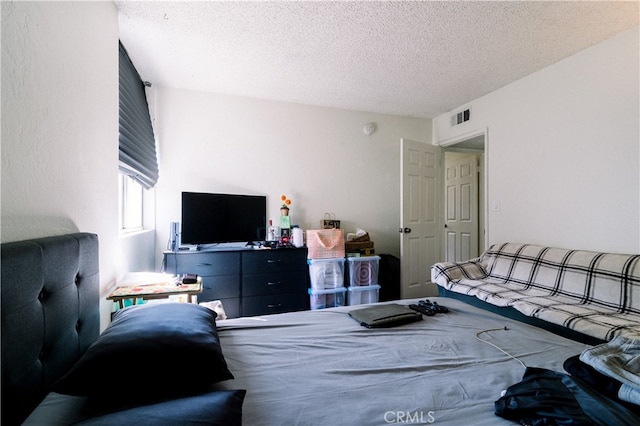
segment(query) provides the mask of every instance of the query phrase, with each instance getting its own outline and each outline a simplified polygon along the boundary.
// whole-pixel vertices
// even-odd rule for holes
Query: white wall
[[[118,141],[118,28],[116,6],[110,2],[2,2],[2,125],[1,240],[5,242],[78,231],[97,233],[100,241],[100,280],[102,327],[108,322],[110,307],[103,298],[114,281],[118,231],[117,197]]]
[[[434,119],[434,143],[439,144],[476,129],[488,128],[487,152],[488,164],[488,243],[507,241],[537,243],[563,247],[632,253],[640,252],[640,185],[639,32],[637,27],[472,102],[472,121],[450,129],[450,113]],[[494,202],[499,204],[499,211],[493,211]]]
[[[431,143],[431,120],[348,111],[165,88],[159,88],[156,94],[156,104],[160,165],[160,176],[156,191],[158,248],[166,247],[170,221],[181,221],[180,198],[181,191],[263,194],[268,197],[268,217],[278,224],[280,195],[285,194],[292,199],[291,211],[292,221],[305,229],[317,229],[325,212],[334,212],[347,233],[359,227],[369,232],[377,252],[399,255],[400,139],[404,137]],[[376,122],[378,130],[371,136],[366,136],[361,129],[367,122]]]

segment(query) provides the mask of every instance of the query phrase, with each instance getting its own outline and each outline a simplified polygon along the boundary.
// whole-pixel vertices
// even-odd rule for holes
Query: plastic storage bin
[[[312,289],[316,289],[320,290],[325,289],[333,289],[345,286],[344,273],[344,258],[332,258],[330,259],[308,259],[310,281]]]
[[[382,287],[379,285],[371,285],[369,286],[354,286],[348,288],[348,305],[356,305],[372,303],[377,303],[379,300],[379,289]]]
[[[366,286],[377,285],[378,283],[379,262],[380,258],[379,256],[368,256],[366,257],[355,257],[347,258],[348,264],[349,284],[351,287],[358,286]]]
[[[310,308],[313,310],[328,308],[332,307],[345,306],[345,298],[346,288],[342,287],[341,288],[325,289],[312,289],[311,287],[308,291],[310,296]]]

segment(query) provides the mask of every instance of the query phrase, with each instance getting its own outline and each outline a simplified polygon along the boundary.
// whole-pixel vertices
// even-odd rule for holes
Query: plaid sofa
[[[501,243],[492,246],[478,258],[463,262],[434,264],[431,268],[432,282],[451,291],[471,296],[500,307],[511,307],[525,315],[565,327],[583,334],[607,341],[618,335],[640,339],[640,255],[628,255],[564,249],[525,244]]]

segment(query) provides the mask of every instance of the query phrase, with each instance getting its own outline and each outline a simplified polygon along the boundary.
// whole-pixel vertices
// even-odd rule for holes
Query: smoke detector
[[[376,130],[376,128],[375,123],[368,123],[364,125],[363,129],[363,133],[368,136],[372,135]]]

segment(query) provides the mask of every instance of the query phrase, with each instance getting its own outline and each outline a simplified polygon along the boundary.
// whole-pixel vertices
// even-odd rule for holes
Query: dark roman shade
[[[158,168],[154,135],[145,92],[145,86],[121,42],[119,48],[119,168],[121,172],[134,178],[146,189],[152,188],[158,180]]]

